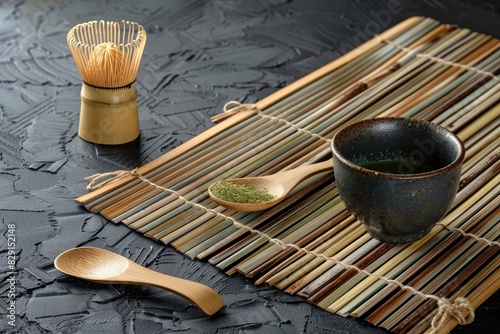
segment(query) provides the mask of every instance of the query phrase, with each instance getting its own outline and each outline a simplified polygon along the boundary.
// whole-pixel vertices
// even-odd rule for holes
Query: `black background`
[[[201,333],[382,333],[386,331],[352,318],[343,318],[310,305],[302,299],[265,286],[256,286],[240,276],[228,277],[206,263],[189,260],[171,248],[152,241],[125,227],[107,222],[100,216],[88,212],[74,202],[75,198],[86,193],[84,177],[95,173],[134,168],[151,161],[211,126],[210,116],[219,113],[228,100],[251,103],[281,88],[354,48],[366,40],[411,16],[419,15],[500,37],[500,11],[495,1],[426,0],[422,1],[276,0],[246,1],[242,0],[108,1],[7,0],[0,3],[0,236],[0,283],[0,331],[26,333],[155,333],[166,332]],[[136,21],[147,28],[148,39],[137,80],[142,137],[133,143],[117,146],[100,146],[85,142],[77,136],[81,81],[66,43],[66,34],[71,27],[79,23],[99,19]],[[195,280],[211,286],[223,296],[226,306],[215,316],[207,317],[183,299],[159,289],[136,286],[106,286],[73,279],[59,273],[53,266],[54,257],[68,248],[89,245],[113,250],[155,270]],[[15,226],[17,259],[16,266],[16,327],[9,326],[5,314],[8,300],[7,225]],[[499,329],[499,293],[478,308],[475,324],[455,328],[454,333],[491,333]]]

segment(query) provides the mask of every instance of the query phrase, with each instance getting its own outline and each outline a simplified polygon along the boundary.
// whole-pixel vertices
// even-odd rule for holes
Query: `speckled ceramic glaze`
[[[415,241],[426,235],[431,229],[449,210],[453,202],[459,185],[462,162],[464,158],[465,150],[459,138],[444,128],[428,122],[402,118],[377,118],[357,122],[343,128],[334,136],[332,144],[334,169],[335,177],[340,195],[350,212],[363,222],[368,232],[378,240],[391,243],[402,243]],[[385,160],[404,160],[398,174],[381,172],[360,167],[368,163]],[[416,166],[423,163],[432,163],[437,168],[427,172],[412,174]]]

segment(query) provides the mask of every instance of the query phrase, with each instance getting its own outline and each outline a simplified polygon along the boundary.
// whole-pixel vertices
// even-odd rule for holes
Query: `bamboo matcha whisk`
[[[132,141],[138,137],[140,133],[137,104],[137,93],[135,85],[135,81],[146,40],[146,33],[143,27],[137,23],[126,21],[119,22],[93,21],[76,25],[70,30],[67,36],[67,42],[83,81],[81,95],[81,109],[78,135],[83,139],[97,144],[120,144]]]

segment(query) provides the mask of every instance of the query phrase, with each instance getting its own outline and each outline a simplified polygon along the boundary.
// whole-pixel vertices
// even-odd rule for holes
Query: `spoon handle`
[[[333,171],[333,163],[331,159],[326,161],[322,162],[300,167],[282,172],[277,173],[272,176],[275,182],[281,183],[286,191],[287,192],[293,188],[299,183],[310,176],[329,170]]]
[[[153,286],[165,289],[178,295],[192,302],[208,315],[215,313],[225,304],[219,294],[209,287],[200,283],[184,279],[163,274],[141,266],[130,260],[128,270],[122,275],[121,279],[122,283],[135,284],[140,284]]]

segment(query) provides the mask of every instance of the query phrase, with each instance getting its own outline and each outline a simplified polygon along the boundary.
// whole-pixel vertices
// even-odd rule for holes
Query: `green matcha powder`
[[[240,203],[257,203],[266,202],[275,199],[275,197],[266,191],[262,189],[256,187],[252,185],[242,184],[237,184],[229,182],[223,181],[219,181],[212,186],[211,189],[212,194],[218,198],[226,201]]]

